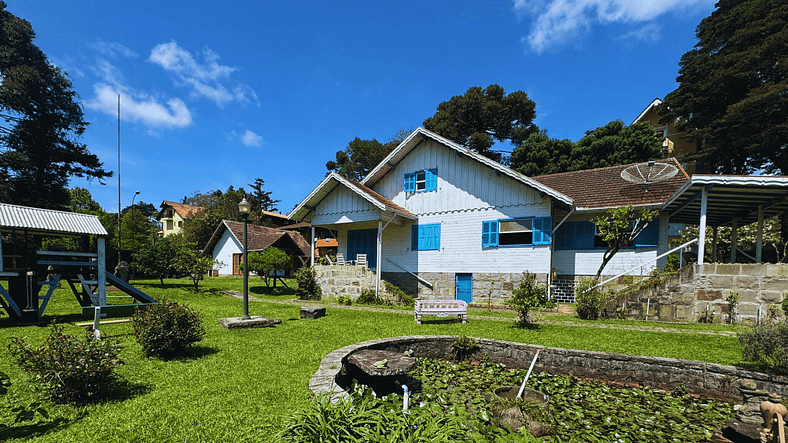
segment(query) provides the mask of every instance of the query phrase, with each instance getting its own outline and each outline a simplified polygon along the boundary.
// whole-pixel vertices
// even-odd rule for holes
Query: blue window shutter
[[[636,247],[653,247],[658,246],[659,234],[659,219],[653,219],[639,235],[635,238],[634,242]]]
[[[413,251],[417,251],[418,249],[418,225],[412,225],[412,233],[411,250]]]
[[[437,191],[437,168],[433,168],[435,169],[430,169],[425,171],[425,180],[426,182],[425,191]]]
[[[538,244],[542,245],[546,244],[550,244],[552,239],[552,217],[538,217],[534,218],[533,225],[533,244],[537,245]]]
[[[407,192],[415,192],[416,188],[416,177],[415,173],[405,173],[404,176],[404,191]]]
[[[497,219],[492,221],[484,221],[482,229],[482,247],[498,246],[498,223]]]
[[[429,235],[430,241],[430,249],[435,250],[440,250],[440,237],[441,225],[437,224],[432,226],[430,236]]]

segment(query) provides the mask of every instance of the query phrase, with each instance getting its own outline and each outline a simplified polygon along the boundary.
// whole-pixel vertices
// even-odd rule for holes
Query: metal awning
[[[52,210],[36,208],[0,203],[0,230],[23,230],[31,233],[48,234],[91,235],[108,236],[107,232],[97,216],[93,215]]]
[[[788,176],[732,176],[696,174],[662,206],[670,215],[670,221],[676,223],[699,224],[703,190],[707,190],[706,224],[710,226],[730,226],[735,217],[738,227],[757,222],[759,208],[762,204],[765,218],[777,216],[788,210]]]

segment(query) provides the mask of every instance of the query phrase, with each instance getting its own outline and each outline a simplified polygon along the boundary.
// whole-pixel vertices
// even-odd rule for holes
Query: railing
[[[388,258],[386,258],[386,260],[411,275],[424,284],[430,287],[431,288],[433,288],[433,284],[427,281],[416,274],[410,271],[394,261]]]
[[[595,288],[603,285],[609,282],[617,279],[622,276],[627,275],[632,271],[640,268],[641,272],[641,279],[642,277],[642,271],[644,267],[672,253],[698,241],[697,238],[687,242],[664,253],[659,255],[653,259],[629,269],[615,276],[601,282],[586,290],[587,291],[591,290]]]

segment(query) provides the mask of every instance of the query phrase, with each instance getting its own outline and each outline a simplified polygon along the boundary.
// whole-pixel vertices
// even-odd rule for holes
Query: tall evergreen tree
[[[696,32],[698,42],[692,50],[684,54],[679,63],[678,88],[667,96],[661,108],[662,122],[677,121],[686,131],[688,139],[698,143],[699,148],[693,158],[702,160],[711,172],[743,174],[761,169],[769,173],[788,174],[788,154],[785,149],[788,140],[788,2],[781,0],[718,0],[715,11],[698,25]]]
[[[422,122],[425,128],[462,145],[480,154],[497,161],[503,160],[501,153],[490,150],[496,142],[511,141],[512,145],[519,146],[533,133],[538,132],[538,128],[533,122],[536,116],[535,104],[523,91],[516,91],[506,95],[502,86],[494,84],[486,88],[472,87],[462,96],[454,96],[450,100],[439,104],[436,114]]]
[[[42,208],[67,209],[69,202],[68,179],[75,176],[102,179],[112,176],[111,172],[105,171],[97,156],[90,153],[85,145],[78,141],[88,123],[84,120],[82,109],[67,77],[60,69],[52,65],[44,54],[33,42],[35,34],[30,23],[8,12],[4,1],[0,2],[0,116],[6,123],[0,126],[0,199],[5,202]]]

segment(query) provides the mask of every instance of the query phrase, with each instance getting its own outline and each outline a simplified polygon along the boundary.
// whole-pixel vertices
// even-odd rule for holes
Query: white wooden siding
[[[212,253],[213,259],[222,263],[224,265],[215,265],[213,269],[218,270],[221,275],[228,275],[232,274],[233,254],[242,253],[242,247],[231,234],[229,230],[225,230],[221,238],[215,245]]]
[[[514,206],[549,205],[549,197],[540,197],[538,191],[522,183],[503,175],[497,177],[493,169],[465,156],[460,157],[452,150],[444,147],[433,141],[425,141],[416,148],[379,182],[374,186],[375,190],[407,210],[419,216],[456,211],[466,211],[485,208],[505,208]],[[404,193],[404,174],[432,168],[438,168],[438,191]]]
[[[601,264],[605,250],[601,248],[590,250],[558,250],[553,253],[553,266],[558,274],[569,275],[595,275]],[[656,247],[651,248],[623,249],[619,251],[607,265],[603,271],[603,275],[610,276],[625,272],[629,269],[652,260],[657,256]],[[656,267],[656,262],[653,262],[643,268],[643,275],[647,274]],[[632,275],[640,275],[640,270],[636,269],[628,273]]]
[[[315,212],[312,218],[312,222],[315,226],[376,220],[380,218],[380,210],[353,191],[344,186],[340,185],[335,188],[328,196],[317,205]]]

